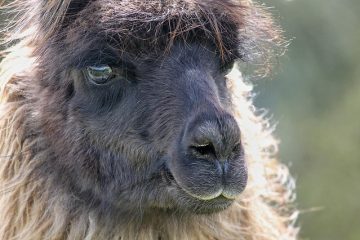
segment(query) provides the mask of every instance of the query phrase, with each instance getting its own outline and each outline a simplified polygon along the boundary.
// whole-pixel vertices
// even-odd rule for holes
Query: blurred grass
[[[300,217],[301,235],[303,239],[326,240],[360,240],[360,234],[360,48],[360,2],[356,0],[347,0],[343,1],[333,0],[324,1],[320,0],[296,0],[292,1],[278,0],[269,0],[266,5],[275,7],[272,11],[279,19],[289,39],[293,39],[286,56],[281,59],[280,70],[271,81],[258,81],[256,91],[260,93],[256,101],[257,105],[270,109],[278,123],[276,135],[281,139],[280,157],[283,161],[287,161],[292,165],[291,169],[297,181],[298,203],[299,209],[303,212]],[[309,211],[313,208],[319,208],[319,211]]]

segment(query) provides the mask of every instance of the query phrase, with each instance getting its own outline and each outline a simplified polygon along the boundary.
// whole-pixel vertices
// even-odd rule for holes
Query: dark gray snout
[[[189,121],[186,126],[181,138],[179,149],[171,161],[169,165],[170,170],[181,189],[194,198],[206,201],[216,199],[220,197],[225,199],[232,200],[243,191],[246,185],[247,175],[243,150],[240,139],[240,130],[235,119],[229,113],[218,111],[220,112],[207,112],[198,114]]]

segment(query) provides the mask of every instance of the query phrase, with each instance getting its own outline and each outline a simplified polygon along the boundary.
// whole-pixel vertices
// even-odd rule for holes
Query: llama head
[[[266,55],[258,42],[274,39],[276,34],[267,26],[267,19],[255,14],[247,1],[204,1],[196,0],[174,1],[123,1],[105,0],[83,1],[35,1],[33,19],[39,20],[33,26],[37,33],[31,40],[37,64],[27,95],[31,102],[29,126],[41,136],[42,146],[47,152],[38,174],[48,177],[51,182],[77,198],[82,204],[94,208],[102,208],[121,213],[142,213],[155,210],[186,213],[209,213],[225,210],[240,194],[247,184],[247,169],[240,128],[234,116],[234,107],[226,76],[233,66],[234,62],[254,59],[258,55]]]

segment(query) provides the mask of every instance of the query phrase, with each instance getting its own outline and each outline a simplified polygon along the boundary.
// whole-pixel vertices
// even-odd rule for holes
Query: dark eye
[[[106,65],[101,65],[97,66],[88,66],[85,71],[85,73],[88,79],[95,84],[100,85],[105,84],[115,77],[115,73],[114,75],[113,70],[110,66]]]

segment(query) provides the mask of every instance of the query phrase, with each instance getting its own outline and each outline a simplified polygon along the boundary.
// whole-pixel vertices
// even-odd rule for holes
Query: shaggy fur
[[[201,42],[211,38],[224,65],[237,59],[259,65],[261,70],[267,72],[275,52],[283,47],[284,42],[270,17],[262,7],[248,0],[226,1],[205,0],[161,1],[124,1],[108,0],[100,1],[53,0],[47,1],[33,0],[25,1],[17,0],[7,6],[11,10],[10,17],[14,19],[2,28],[7,35],[6,42],[13,45],[6,50],[0,66],[1,105],[0,112],[0,239],[115,239],[214,239],[265,240],[296,239],[297,230],[293,226],[298,213],[288,206],[294,200],[293,183],[287,168],[275,159],[278,144],[272,135],[272,129],[264,117],[257,114],[251,100],[252,85],[245,82],[236,65],[227,76],[229,89],[234,107],[233,111],[241,131],[242,142],[244,146],[249,174],[248,187],[230,207],[221,212],[205,215],[184,215],[175,213],[159,212],[141,220],[128,216],[116,221],[106,211],[102,213],[86,205],[78,203],[78,199],[64,188],[59,188],[47,175],[56,175],[47,165],[47,160],[55,157],[47,149],[50,143],[42,135],[54,131],[52,136],[56,138],[57,124],[63,120],[59,114],[53,114],[46,120],[48,128],[35,127],[34,121],[44,107],[54,113],[58,111],[58,102],[44,102],[36,94],[41,92],[41,97],[51,97],[41,89],[54,88],[52,92],[61,92],[70,98],[73,93],[68,82],[60,82],[58,88],[36,80],[41,76],[46,79],[52,79],[70,66],[87,66],[84,59],[74,62],[65,61],[86,51],[100,31],[110,37],[118,50],[142,57],[148,52],[163,54],[170,52],[177,41]],[[168,34],[162,32],[165,24],[169,25]],[[61,49],[74,49],[74,52],[62,52]],[[106,12],[96,11],[102,7]]]

